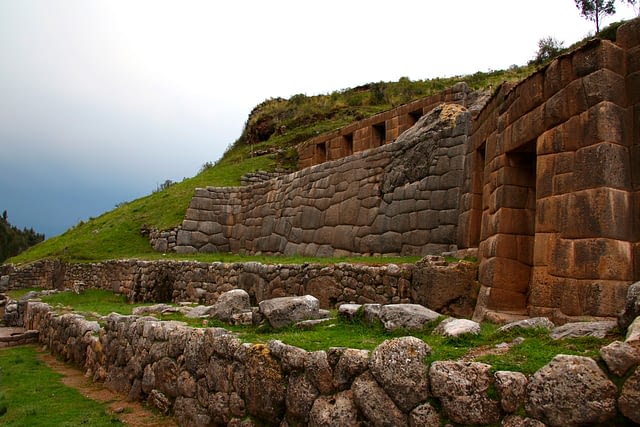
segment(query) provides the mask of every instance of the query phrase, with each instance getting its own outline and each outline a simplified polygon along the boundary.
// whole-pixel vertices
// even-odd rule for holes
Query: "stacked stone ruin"
[[[489,100],[461,84],[438,95],[389,111],[304,143],[299,149],[301,171],[246,187],[197,189],[176,236],[175,252],[235,252],[319,256],[362,254],[426,255],[458,248],[479,247],[481,293],[476,317],[499,318],[504,315],[543,315],[558,319],[614,316],[629,285],[640,277],[640,23],[637,19],[619,27],[616,42],[595,39],[560,57],[518,84],[502,84]],[[164,248],[162,240],[154,243]]]

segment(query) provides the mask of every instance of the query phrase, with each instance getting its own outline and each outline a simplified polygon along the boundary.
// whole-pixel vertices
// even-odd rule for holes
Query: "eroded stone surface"
[[[244,289],[234,289],[221,294],[217,301],[212,307],[210,311],[211,316],[222,321],[229,322],[233,321],[233,316],[244,313],[251,312],[250,296]]]
[[[530,379],[525,407],[529,414],[551,426],[579,426],[589,424],[604,423],[612,418],[616,412],[616,387],[606,376],[593,359],[579,356],[558,355],[548,364],[535,373]]]
[[[309,294],[301,297],[283,297],[260,301],[259,306],[260,310],[271,326],[275,328],[282,328],[299,321],[311,319],[315,319],[319,317],[319,300]]]
[[[625,381],[618,401],[620,412],[628,418],[636,423],[640,424],[640,368],[636,368],[635,372]]]
[[[431,352],[431,348],[427,344],[415,337],[403,337],[385,341],[375,349],[371,356],[369,366],[374,377],[401,410],[408,412],[429,397],[429,385],[428,370],[424,360]]]
[[[471,362],[437,361],[431,364],[430,371],[431,390],[434,396],[439,398],[446,416],[458,424],[488,424],[497,423],[500,419],[500,404],[488,397],[489,386],[494,382],[490,370],[491,366],[483,363]]]
[[[467,334],[479,335],[480,331],[480,324],[471,320],[465,319],[457,319],[449,318],[444,320],[433,330],[433,334],[442,335],[446,337],[456,337]]]
[[[351,391],[345,391],[329,396],[320,396],[314,403],[309,414],[309,427],[320,427],[345,426],[358,426],[362,425],[358,418],[358,412],[357,407],[353,399],[353,395]]]
[[[494,375],[496,388],[500,397],[500,402],[503,410],[508,413],[515,413],[518,409],[524,405],[526,394],[526,388],[528,381],[525,375],[519,372],[503,371],[497,371]]]
[[[610,344],[601,348],[600,351],[600,355],[607,365],[608,369],[616,375],[618,376],[622,376],[632,367],[636,365],[640,362],[640,353],[630,344],[618,341],[615,341]]]
[[[375,426],[399,426],[406,425],[407,421],[407,417],[396,405],[393,401],[378,384],[373,376],[370,372],[366,372],[354,380],[352,388],[354,399],[358,407],[365,417]]]
[[[381,307],[379,316],[386,330],[392,331],[397,329],[416,330],[422,329],[427,322],[438,319],[439,313],[417,304],[390,304]]]

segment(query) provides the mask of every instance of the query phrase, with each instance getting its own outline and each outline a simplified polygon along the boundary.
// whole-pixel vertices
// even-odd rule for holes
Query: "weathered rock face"
[[[534,374],[529,383],[528,394],[525,405],[526,410],[536,418],[551,426],[578,426],[589,424],[605,423],[616,414],[616,388],[592,359],[576,356],[558,355],[550,363]]]
[[[234,289],[221,294],[217,301],[213,306],[210,312],[210,315],[215,318],[226,322],[230,322],[235,319],[233,317],[244,313],[251,312],[250,296],[247,292],[241,289]]]
[[[640,424],[640,411],[637,409],[640,408],[640,369],[636,368],[634,374],[629,377],[624,384],[622,390],[618,403],[620,412],[634,422]]]
[[[316,319],[320,317],[319,308],[319,302],[315,297],[308,295],[300,297],[284,297],[261,301],[259,307],[261,312],[272,327],[276,328],[280,328],[288,326],[296,322],[309,319]]]
[[[455,317],[463,317],[470,318],[474,311],[480,286],[477,280],[477,264],[465,262],[449,264],[445,262],[439,262],[432,257],[426,257],[418,263],[414,271],[411,292],[412,300],[417,303],[443,314]]]
[[[640,317],[640,282],[636,282],[629,287],[627,293],[624,309],[620,313],[618,317],[618,324],[620,328],[625,329],[638,317]]]
[[[371,372],[378,383],[383,385],[385,391],[402,411],[409,412],[418,405],[429,397],[429,383],[427,367],[424,362],[425,358],[431,353],[431,348],[421,340],[413,337],[405,337],[387,341],[379,346],[372,354],[369,365]]]
[[[455,337],[467,334],[478,335],[480,332],[480,324],[476,322],[466,319],[458,319],[448,318],[443,321],[434,329],[433,333],[445,336],[446,337]]]
[[[485,364],[474,362],[459,362],[437,361],[432,364],[430,368],[431,389],[434,396],[439,398],[442,404],[444,413],[454,422],[462,424],[476,424],[480,425],[496,423],[500,420],[500,407],[499,403],[489,398],[487,393],[491,384],[493,383],[493,379],[489,371],[491,367]]]
[[[414,330],[423,328],[425,324],[438,318],[439,313],[417,304],[389,304],[381,307],[379,317],[383,324],[386,330],[392,331],[399,329]]]

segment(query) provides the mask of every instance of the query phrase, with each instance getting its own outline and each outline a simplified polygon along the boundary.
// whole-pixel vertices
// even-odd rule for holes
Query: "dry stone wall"
[[[476,362],[437,361],[427,365],[424,358],[435,351],[416,337],[403,337],[386,341],[372,351],[338,348],[311,352],[276,341],[265,344],[247,344],[221,328],[190,328],[178,322],[163,322],[152,317],[124,316],[113,313],[102,319],[103,325],[74,314],[57,314],[45,303],[29,302],[24,321],[29,329],[39,331],[39,340],[54,354],[86,370],[86,375],[133,400],[146,400],[164,413],[173,415],[180,426],[269,426],[306,425],[315,426],[348,425],[439,426],[447,419],[459,425],[537,425],[560,426],[631,424],[640,421],[637,410],[640,404],[640,367],[627,368],[620,390],[601,367],[589,357],[559,355],[529,378],[518,372],[500,371],[493,373],[490,365]]]
[[[421,118],[414,132],[405,133],[395,142],[345,158],[304,169],[298,172],[246,187],[197,189],[177,236],[175,251],[181,253],[206,252],[240,252],[316,256],[341,256],[360,254],[426,255],[456,249],[460,194],[468,135],[471,128],[471,113],[463,106],[445,103]]]
[[[10,265],[0,266],[0,275],[5,282],[4,290],[37,287],[44,289],[67,289],[80,290],[88,288],[103,289],[126,295],[130,302],[195,302],[206,305],[215,304],[221,294],[232,289],[243,289],[248,292],[254,305],[263,300],[286,296],[312,295],[318,299],[322,308],[329,309],[344,303],[367,304],[416,303],[425,305],[439,312],[460,317],[471,317],[479,288],[477,281],[477,264],[465,262],[448,264],[438,257],[428,257],[416,264],[373,266],[347,264],[327,265],[316,264],[268,265],[253,262],[232,264],[177,261],[146,261],[126,260],[81,264],[63,264],[57,267],[65,272],[55,282],[48,272],[61,263],[47,260],[19,268]]]

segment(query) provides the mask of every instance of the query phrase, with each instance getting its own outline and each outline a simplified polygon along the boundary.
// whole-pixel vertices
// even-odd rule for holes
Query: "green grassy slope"
[[[129,258],[153,258],[159,256],[153,252],[147,240],[140,232],[142,226],[170,229],[181,223],[195,188],[210,186],[229,186],[238,185],[243,174],[258,170],[273,170],[277,168],[295,169],[297,160],[295,148],[297,144],[321,133],[337,129],[352,122],[416,99],[436,93],[463,80],[473,89],[497,87],[505,81],[519,81],[535,71],[534,66],[512,67],[507,70],[479,72],[472,75],[414,81],[402,77],[398,82],[371,83],[359,87],[316,96],[296,95],[287,100],[279,98],[267,100],[255,107],[249,116],[242,135],[231,145],[219,161],[205,168],[195,176],[139,199],[120,205],[112,211],[78,224],[59,236],[51,238],[8,260],[12,263],[25,263],[44,258],[55,257],[74,262]],[[259,151],[272,153],[267,155],[254,156]]]

